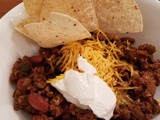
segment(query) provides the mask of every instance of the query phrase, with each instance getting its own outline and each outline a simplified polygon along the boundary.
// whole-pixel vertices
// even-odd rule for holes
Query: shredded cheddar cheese
[[[122,78],[122,72],[121,74],[118,70],[118,67],[122,67],[131,72],[130,73],[132,76],[133,74],[133,66],[129,64],[124,61],[121,61],[119,57],[119,54],[123,54],[120,49],[116,46],[115,42],[111,42],[108,38],[106,34],[99,30],[98,34],[97,32],[97,36],[96,40],[94,37],[92,40],[88,39],[89,40],[83,40],[74,42],[64,45],[60,52],[62,53],[62,56],[56,64],[56,66],[59,66],[61,71],[61,72],[65,72],[67,70],[71,69],[78,70],[77,63],[77,59],[79,55],[83,56],[87,61],[95,67],[97,71],[97,76],[98,76],[102,79],[109,85],[116,95],[117,97],[118,102],[122,104],[127,102],[131,100],[128,96],[124,91],[132,89],[136,89],[137,88],[126,86],[127,87],[116,86],[118,85],[122,85],[124,82]],[[103,43],[106,41],[100,41],[98,37],[100,33],[103,35],[108,43],[109,44]],[[57,77],[55,81],[58,81]]]
[[[46,82],[49,83],[53,83],[53,84],[57,82],[62,79],[64,79],[65,75],[65,74],[65,73],[58,76],[55,77],[57,78],[52,79],[50,79]]]

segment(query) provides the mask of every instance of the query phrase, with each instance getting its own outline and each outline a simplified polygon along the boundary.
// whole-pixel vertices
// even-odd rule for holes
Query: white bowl
[[[0,20],[0,73],[0,120],[27,120],[31,119],[29,115],[21,111],[16,112],[13,108],[13,100],[12,96],[14,89],[12,85],[10,85],[9,81],[9,77],[13,63],[15,62],[18,57],[22,57],[24,55],[29,55],[29,56],[37,53],[39,47],[29,41],[25,37],[14,30],[14,26],[21,20],[27,17],[27,14],[24,8],[23,3],[21,3],[9,12],[3,17]],[[143,17],[144,21],[144,32],[135,34],[132,34],[126,35],[136,38],[136,46],[141,44],[148,43],[155,45],[157,49],[157,51],[154,55],[156,59],[160,58],[160,1],[156,0],[137,0],[138,3],[142,12]],[[160,98],[160,87],[158,87],[155,96],[155,98]],[[159,120],[160,119],[160,115],[159,115],[152,119],[157,120]]]

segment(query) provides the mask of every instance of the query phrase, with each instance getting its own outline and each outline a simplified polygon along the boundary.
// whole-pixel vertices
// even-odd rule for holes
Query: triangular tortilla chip
[[[27,36],[36,42],[42,47],[48,48],[53,47],[70,42],[87,38],[91,37],[91,35],[88,30],[84,27],[83,26],[79,21],[67,15],[60,13],[54,12],[50,14],[49,18],[45,21],[38,23],[40,22],[30,23],[25,25],[24,27],[27,32]]]
[[[42,4],[43,0],[23,0],[24,5],[27,12],[29,16],[28,18],[23,20],[19,23],[17,24],[19,25],[16,25],[15,29],[19,32],[28,37],[26,30],[24,29],[24,25],[30,23],[34,22],[38,22],[39,20],[40,15],[41,11]]]
[[[38,18],[39,19],[41,11],[43,0],[23,0],[24,5],[27,12],[31,18]]]
[[[93,0],[94,2],[95,9],[99,24],[101,30],[105,32],[112,33],[130,33],[141,32],[143,29],[143,23],[142,16],[140,10],[138,6],[134,0]]]
[[[15,28],[17,31],[28,37],[27,31],[25,30],[24,25],[34,22],[38,22],[38,20],[37,19],[33,19],[29,17],[29,18],[22,20]]]
[[[58,12],[66,14],[71,16],[78,20],[83,26],[87,28],[90,32],[95,30],[99,27],[98,25],[97,16],[96,18],[93,2],[92,0],[44,0],[43,2],[42,9],[40,17],[41,20],[43,20],[47,19],[50,13],[53,12]]]

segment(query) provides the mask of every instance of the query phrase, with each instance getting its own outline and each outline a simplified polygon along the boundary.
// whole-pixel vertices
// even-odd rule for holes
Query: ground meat
[[[56,61],[60,58],[61,54],[59,51],[62,46],[54,48],[40,48],[39,55],[29,57],[25,56],[21,59],[18,59],[13,66],[12,72],[10,78],[11,83],[16,84],[17,86],[13,94],[14,102],[14,110],[24,110],[32,115],[32,120],[101,120],[95,116],[91,110],[84,110],[77,107],[73,104],[66,101],[64,97],[53,87],[49,84],[46,83],[47,80],[61,74],[58,67],[55,67]],[[116,42],[117,47],[121,48],[122,54],[119,55],[120,59],[126,61],[134,66],[134,73],[131,77],[130,71],[129,71],[122,67],[117,67],[119,73],[121,73],[121,76],[124,82],[121,86],[124,87],[128,86],[137,88],[126,91],[131,100],[128,104],[117,104],[113,115],[112,120],[150,120],[154,114],[160,114],[160,107],[154,97],[156,86],[160,85],[160,60],[155,61],[152,54],[155,52],[155,47],[147,44],[139,46],[139,48],[132,47],[132,44],[136,41],[132,38],[128,37],[120,38],[112,34],[108,34],[108,38],[112,42]],[[107,44],[108,42],[105,37],[101,34],[99,34],[99,40]]]
[[[49,65],[47,65],[47,61],[44,61],[45,58],[47,53],[42,57],[36,56],[29,57],[25,56],[17,61],[15,63],[13,67],[10,79],[10,81],[17,84],[17,88],[14,93],[13,95],[14,101],[14,109],[17,110],[23,110],[33,115],[32,120],[50,120],[61,119],[70,120],[71,118],[75,120],[95,120],[96,118],[92,111],[88,110],[83,110],[66,101],[62,95],[54,88],[49,84],[46,83],[46,79],[47,81],[52,76],[53,70],[51,73],[48,69]],[[28,67],[22,69],[21,65],[26,65]],[[53,49],[52,52],[54,51]]]
[[[124,59],[125,59],[130,63],[134,64],[135,65],[143,63],[142,64],[144,63],[140,60],[144,60],[150,63],[154,62],[153,61],[153,56],[146,51],[145,50],[141,50],[128,47],[123,47]]]
[[[135,97],[139,97],[139,95],[143,95],[143,97],[145,97],[154,96],[156,88],[156,81],[154,77],[154,73],[153,73],[149,71],[144,71],[140,72],[140,73],[139,77],[131,79],[133,80],[129,82],[131,82],[131,85],[136,86],[139,88],[143,88],[141,89],[136,90],[134,91],[138,93],[136,94],[140,93],[142,93]]]
[[[127,42],[131,44],[133,44],[135,41],[135,39],[130,37],[123,37],[119,39],[124,43],[128,43]]]
[[[83,110],[79,108],[78,109],[75,105],[71,104],[70,103],[68,110],[68,112],[72,115],[77,116],[75,117],[79,120],[96,120],[96,116],[91,112],[93,111],[87,110]]]
[[[53,120],[53,118],[49,117],[48,117],[44,114],[40,114],[38,115],[34,115],[32,116],[32,120]]]
[[[116,106],[114,114],[115,115],[111,118],[114,120],[116,119],[121,120],[129,120],[131,117],[131,111],[125,106]]]
[[[24,56],[23,59],[18,59],[20,60],[16,61],[13,67],[12,72],[10,76],[10,81],[13,82],[17,82],[20,78],[28,76],[30,74],[32,67],[32,65],[29,58],[26,56]]]
[[[156,52],[156,48],[152,45],[148,44],[143,44],[145,45],[140,45],[138,48],[141,50],[145,50],[150,54],[154,54],[152,53]]]

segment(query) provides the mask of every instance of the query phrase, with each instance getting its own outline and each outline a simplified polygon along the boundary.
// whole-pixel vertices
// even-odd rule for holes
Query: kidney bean
[[[49,108],[49,105],[47,101],[40,95],[36,93],[30,93],[28,97],[29,104],[35,109],[42,112],[47,112]]]
[[[37,64],[42,62],[43,58],[41,55],[38,55],[30,57],[30,59],[32,63],[36,63]]]
[[[27,88],[31,83],[31,79],[30,78],[27,78],[23,79],[19,79],[17,83],[17,87],[20,91],[24,91],[23,92],[27,90]]]

